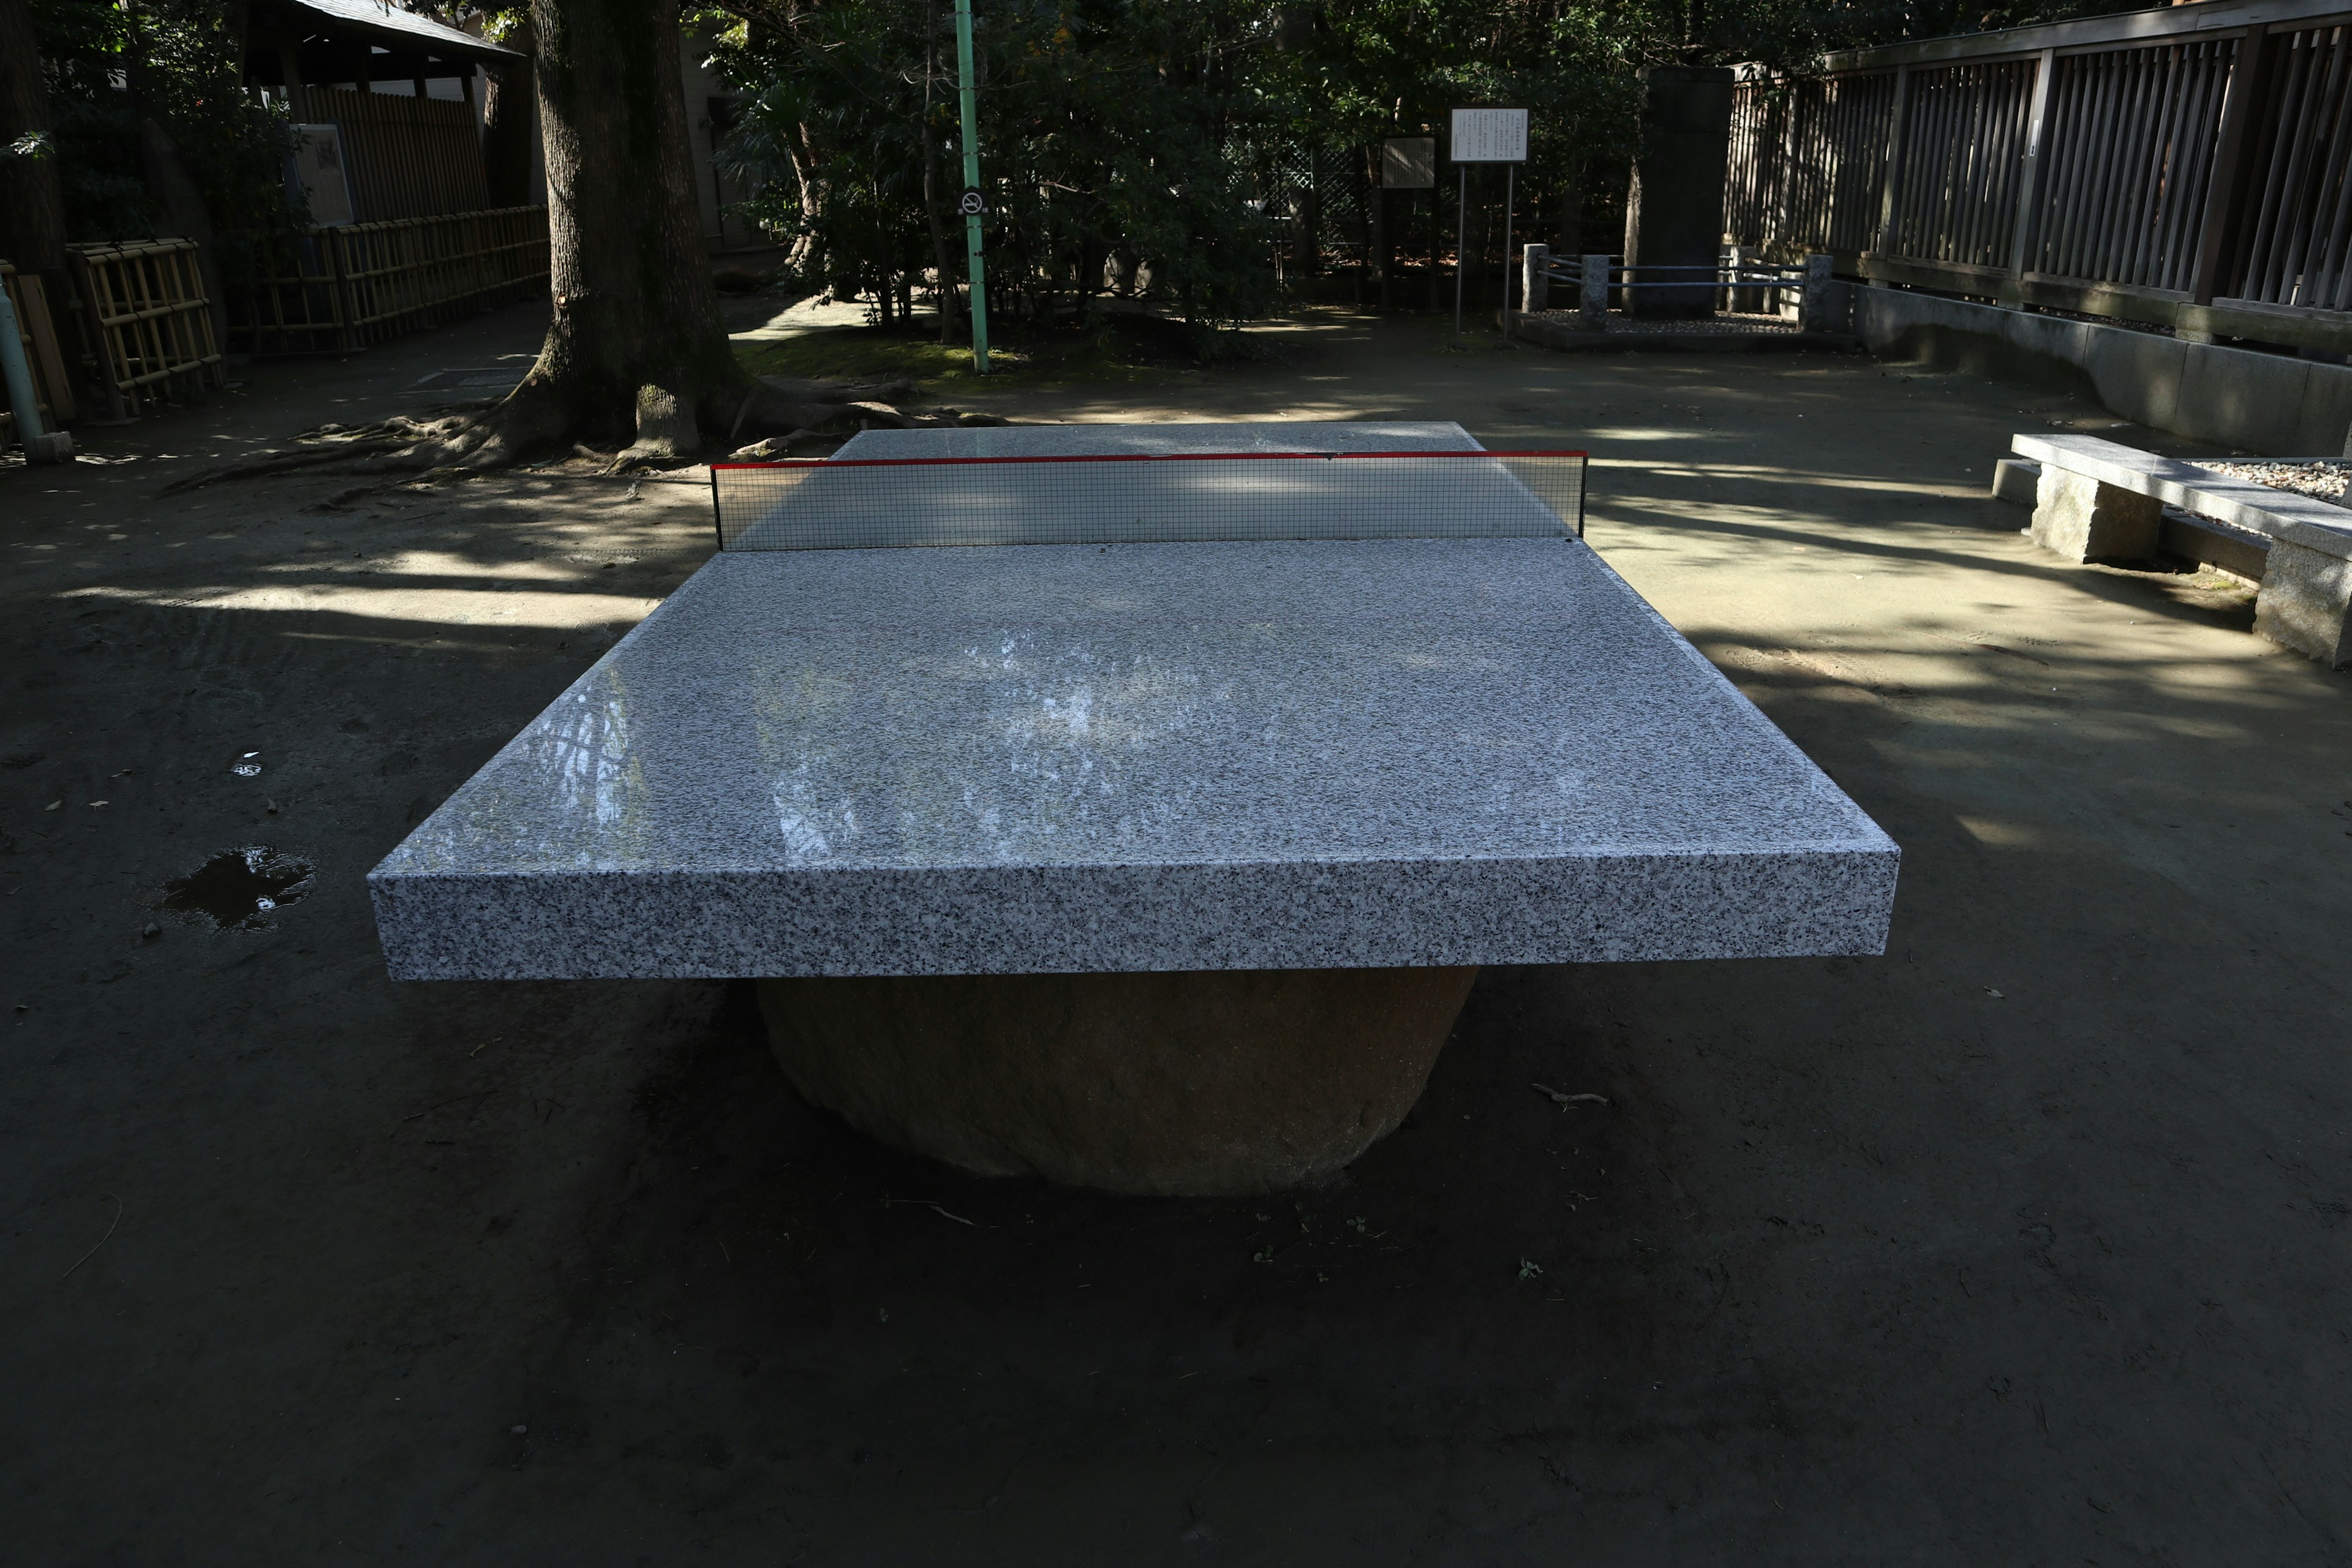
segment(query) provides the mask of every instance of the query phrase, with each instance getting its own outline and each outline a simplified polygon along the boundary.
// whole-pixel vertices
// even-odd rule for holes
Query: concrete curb
[[[1845,353],[1864,353],[1863,340],[1851,334],[1816,331],[1776,332],[1633,332],[1588,331],[1543,316],[1515,310],[1510,313],[1510,335],[1519,341],[1563,352],[1601,353],[1763,353],[1814,351]]]

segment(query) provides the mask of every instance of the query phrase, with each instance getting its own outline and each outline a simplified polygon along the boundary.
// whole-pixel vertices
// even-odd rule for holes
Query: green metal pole
[[[967,189],[978,189],[980,183],[973,41],[971,0],[955,0],[963,182]],[[989,368],[982,224],[980,215],[965,216],[974,370],[979,374],[988,374]]]

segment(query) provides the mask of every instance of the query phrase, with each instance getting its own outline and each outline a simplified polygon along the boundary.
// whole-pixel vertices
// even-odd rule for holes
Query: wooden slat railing
[[[1829,56],[1822,74],[1793,78],[1747,67],[1737,92],[1726,215],[1727,241],[1780,259],[1827,250],[1847,277],[2165,326],[2192,339],[2229,338],[2352,353],[2352,10],[2344,0],[2201,0],[2173,7]]]
[[[43,278],[39,274],[20,275],[14,264],[0,258],[0,288],[5,289],[17,321],[21,345],[32,373],[40,412],[53,430],[59,424],[73,422],[79,415],[74,383],[55,322]],[[0,405],[0,439],[16,439],[13,416]]]

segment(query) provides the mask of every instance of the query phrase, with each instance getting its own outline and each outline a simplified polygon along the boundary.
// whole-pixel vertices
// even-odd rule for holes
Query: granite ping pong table
[[[779,1060],[804,1095],[878,1138],[965,1167],[1144,1193],[1265,1191],[1330,1173],[1397,1125],[1418,1097],[1480,965],[1875,953],[1884,950],[1900,852],[1870,818],[1590,549],[1529,496],[1529,513],[1482,537],[1285,537],[1277,506],[1249,538],[1108,542],[1055,522],[1060,542],[721,551],[603,658],[388,856],[369,879],[387,965],[394,978],[752,977]],[[838,458],[1481,450],[1456,425],[1276,423],[866,432]]]

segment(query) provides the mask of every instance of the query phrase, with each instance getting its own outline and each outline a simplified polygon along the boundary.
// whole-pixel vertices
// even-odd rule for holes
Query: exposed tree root
[[[207,470],[176,480],[162,488],[160,495],[173,495],[226,479],[265,477],[352,461],[374,453],[387,452],[414,442],[413,436],[338,442],[333,449],[296,449],[270,452],[236,463]]]
[[[304,443],[175,480],[161,492],[171,495],[217,482],[333,468],[356,475],[448,471],[453,474],[499,469],[562,450],[607,462],[607,474],[693,461],[709,455],[711,435],[719,453],[733,452],[748,437],[747,455],[776,456],[866,426],[900,427],[1003,423],[998,417],[946,411],[906,414],[891,401],[914,392],[910,381],[868,384],[761,376],[705,395],[695,407],[665,388],[647,384],[637,395],[631,418],[601,422],[583,417],[547,383],[529,378],[504,400],[421,420],[402,415],[365,426],[323,426],[297,438]],[[615,437],[625,423],[634,426],[634,439],[614,456],[586,445],[581,435]]]

